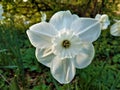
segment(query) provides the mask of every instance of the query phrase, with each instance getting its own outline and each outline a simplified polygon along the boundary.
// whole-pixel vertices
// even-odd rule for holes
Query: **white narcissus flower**
[[[108,25],[110,25],[110,21],[109,20],[108,15],[104,14],[103,15],[97,14],[95,17],[95,19],[100,21],[101,25],[101,29],[104,30],[108,28]]]
[[[111,35],[116,36],[120,36],[120,20],[116,20],[116,23],[111,26],[110,31]]]
[[[4,14],[3,13],[3,7],[0,3],[0,15]]]
[[[5,17],[1,15],[4,13],[3,7],[0,3],[0,20],[3,20]]]
[[[91,62],[94,56],[94,48],[92,44],[92,42],[96,40],[99,36],[101,32],[100,28],[100,24],[99,21],[91,18],[79,18],[77,15],[73,14],[72,15],[70,11],[59,11],[53,15],[49,22],[44,22],[38,23],[30,27],[28,31],[27,29],[27,34],[30,40],[31,44],[35,47],[36,47],[36,56],[39,62],[50,68],[52,76],[59,82],[62,84],[64,84],[68,83],[74,78],[75,74],[75,68],[77,68],[81,69],[87,67]]]

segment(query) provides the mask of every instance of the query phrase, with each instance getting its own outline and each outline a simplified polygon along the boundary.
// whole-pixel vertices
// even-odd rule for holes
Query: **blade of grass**
[[[59,86],[58,85],[54,79],[53,78],[53,82],[56,88],[56,90],[60,90]]]
[[[116,87],[120,80],[120,72],[119,72],[116,78],[113,82],[112,86],[111,86],[110,90],[116,90]]]

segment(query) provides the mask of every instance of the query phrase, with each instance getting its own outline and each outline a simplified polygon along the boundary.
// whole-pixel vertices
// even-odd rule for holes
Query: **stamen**
[[[71,44],[70,41],[66,40],[65,39],[62,43],[62,46],[65,48],[69,48]]]

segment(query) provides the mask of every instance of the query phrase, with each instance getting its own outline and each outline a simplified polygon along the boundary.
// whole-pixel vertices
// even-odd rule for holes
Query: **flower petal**
[[[54,35],[56,35],[57,31],[55,30],[54,26],[45,22],[41,22],[41,23],[36,24],[30,27],[30,30],[27,30],[27,34],[31,43],[34,47],[43,48],[45,48],[51,45],[51,40]]]
[[[84,42],[83,47],[80,48],[82,48],[80,52],[76,57],[76,60],[74,60],[75,67],[80,69],[83,68],[87,67],[91,62],[94,56],[94,52],[95,54],[94,49],[94,48],[92,44],[86,43],[85,44]]]
[[[51,72],[53,76],[59,83],[63,84],[67,84],[68,83],[74,78],[75,74],[75,70],[74,63],[73,64],[71,60],[72,60],[74,59],[69,59],[65,58],[67,59],[62,59],[56,56],[53,61],[52,64],[51,69],[50,67],[51,71]]]
[[[107,21],[102,25],[102,30],[103,30],[107,29],[110,23],[111,22]]]
[[[57,30],[56,29],[52,24],[45,22],[40,22],[42,23],[38,23],[31,26],[30,29],[32,31],[34,31],[38,33],[52,37],[57,34]]]
[[[77,37],[76,34],[73,32],[69,30],[65,30],[63,31],[61,30],[59,34],[60,35],[58,35],[54,38],[52,42],[53,42],[53,53],[58,56],[62,58],[62,59],[65,58],[74,58],[77,54],[78,52],[79,54],[79,49],[81,46],[81,40],[78,35]],[[63,46],[65,40],[69,42],[68,44],[68,48],[65,48],[64,45]]]
[[[73,24],[71,23],[79,18],[78,16],[73,14],[73,16],[69,10],[66,11],[60,11],[54,14],[50,20],[50,23],[54,25],[58,30],[63,30],[61,29],[65,28],[69,29],[71,24]]]
[[[97,20],[90,18],[81,18],[77,20],[71,25],[71,30],[73,30],[78,36],[79,34],[80,39],[84,41],[91,42],[95,41],[100,35],[101,31],[100,24]]]
[[[36,48],[36,54],[35,52],[37,60],[44,65],[48,67],[51,67],[51,63],[53,59],[55,56],[51,51],[51,48],[43,49]]]
[[[100,19],[102,15],[101,14],[97,14],[95,17],[96,20],[100,20]]]
[[[102,29],[105,30],[103,29],[107,29],[110,24],[109,18],[108,15],[104,14],[101,16],[101,20],[100,21],[102,25]]]
[[[109,24],[110,24],[109,18],[107,14],[102,14],[104,15],[97,14],[95,17],[96,20],[100,20],[98,21],[102,24],[101,25],[102,30],[107,29]]]
[[[120,36],[120,21],[117,22],[111,26],[111,27],[110,31],[111,35],[116,36]]]

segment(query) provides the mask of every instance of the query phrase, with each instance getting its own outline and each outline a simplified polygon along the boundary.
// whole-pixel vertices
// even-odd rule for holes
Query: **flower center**
[[[78,54],[79,54],[81,47],[81,41],[79,37],[80,36],[78,36],[71,30],[63,30],[59,31],[58,35],[56,35],[52,40],[52,44],[53,44],[52,48],[53,46],[52,51],[56,56],[57,54],[60,58],[64,59],[65,58],[73,58]]]
[[[69,48],[71,44],[70,41],[66,40],[65,39],[62,43],[62,46],[65,48]]]

